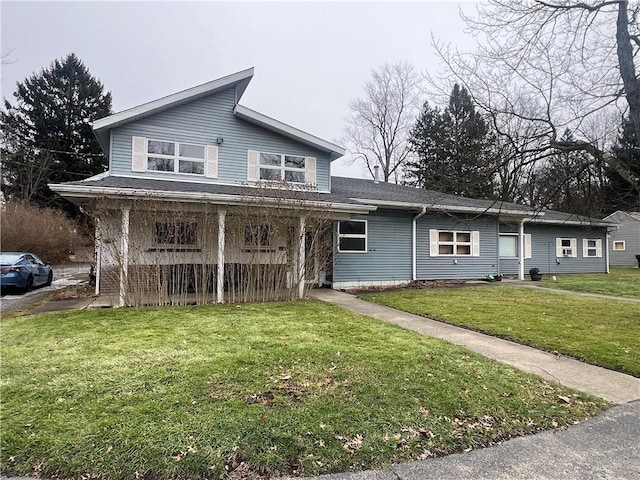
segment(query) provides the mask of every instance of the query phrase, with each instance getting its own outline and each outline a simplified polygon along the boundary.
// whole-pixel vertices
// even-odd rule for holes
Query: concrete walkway
[[[566,357],[545,352],[512,342],[443,323],[362,300],[351,294],[329,289],[317,289],[310,292],[312,298],[334,304],[354,312],[370,316],[386,322],[458,345],[524,371],[538,375],[548,380],[600,397],[613,403],[620,404],[640,400],[640,379],[624,374],[588,364]]]
[[[591,479],[640,479],[640,401],[615,407],[598,416],[564,429],[555,430],[513,439],[496,446],[438,458],[395,465],[381,470],[327,475],[316,477],[317,480],[418,480],[517,479],[521,480],[538,479],[586,480]]]

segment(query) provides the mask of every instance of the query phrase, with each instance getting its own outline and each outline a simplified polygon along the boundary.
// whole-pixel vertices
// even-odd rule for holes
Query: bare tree
[[[419,78],[412,65],[405,61],[394,64],[385,64],[372,70],[371,79],[364,84],[364,96],[351,102],[350,107],[352,113],[344,130],[344,135],[342,140],[351,152],[355,161],[363,161],[369,171],[373,175],[375,166],[380,166],[384,181],[388,182],[392,176],[397,182],[401,174],[402,168],[410,152],[407,140],[411,129],[416,119],[419,108],[418,88]]]
[[[467,53],[433,42],[447,68],[444,75],[429,78],[435,85],[450,81],[452,75],[473,93],[475,102],[492,116],[496,130],[511,142],[517,154],[541,160],[559,152],[586,151],[596,159],[606,162],[640,193],[640,175],[618,157],[610,153],[610,147],[622,117],[628,114],[634,125],[636,134],[640,139],[640,82],[637,65],[640,42],[638,19],[640,3],[631,4],[626,0],[602,0],[587,2],[575,0],[492,0],[477,7],[477,16],[462,16],[480,45],[475,52]],[[515,141],[525,123],[528,142]],[[562,140],[561,135],[568,128],[576,135],[571,141]]]

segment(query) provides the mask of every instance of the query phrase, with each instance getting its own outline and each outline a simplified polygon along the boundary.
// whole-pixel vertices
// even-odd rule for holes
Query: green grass
[[[374,293],[361,295],[365,299],[395,308],[503,338],[549,351],[558,352],[586,362],[640,377],[640,303],[635,303],[545,292],[512,286],[494,284],[483,286],[426,290],[408,290]]]
[[[4,474],[114,479],[147,478],[245,478],[256,473],[266,476],[307,475],[382,467],[388,464],[446,454],[487,445],[515,436],[572,423],[607,408],[606,402],[541,380],[457,347],[316,301],[233,306],[79,311],[6,319],[0,324],[2,353],[1,387],[2,405],[1,465]]]
[[[556,282],[545,276],[542,286],[566,290],[609,295],[640,299],[640,269],[636,268],[612,268],[610,274],[590,274],[568,275],[556,275]]]

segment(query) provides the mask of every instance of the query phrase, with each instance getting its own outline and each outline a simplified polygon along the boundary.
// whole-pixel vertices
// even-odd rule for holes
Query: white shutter
[[[603,257],[602,256],[602,239],[597,239],[596,242],[596,256],[599,258]]]
[[[256,182],[260,180],[259,163],[259,151],[250,150],[248,151],[247,172],[247,180]]]
[[[218,147],[213,145],[206,145],[206,155],[204,169],[204,173],[205,177],[210,178],[217,178],[218,174]]]
[[[314,185],[317,183],[316,178],[316,157],[305,157],[305,182],[308,184]]]
[[[147,142],[146,138],[142,137],[138,137],[134,136],[132,139],[132,159],[131,170],[134,172],[145,172],[147,169]]]
[[[572,254],[571,257],[577,257],[577,240],[576,238],[572,238],[571,241],[571,249]]]
[[[563,248],[562,247],[562,238],[556,238],[556,257],[563,257],[563,253],[562,252]]]
[[[531,234],[524,234],[524,259],[528,259],[532,258],[532,239]]]
[[[582,241],[582,248],[583,258],[588,257],[588,239],[584,238]]]
[[[438,230],[432,229],[429,230],[430,250],[430,256],[435,257],[433,256],[438,256],[439,251],[438,248]]]
[[[480,255],[480,232],[478,231],[472,231],[471,234],[472,245],[471,246],[471,252],[472,256],[477,257],[481,256]]]

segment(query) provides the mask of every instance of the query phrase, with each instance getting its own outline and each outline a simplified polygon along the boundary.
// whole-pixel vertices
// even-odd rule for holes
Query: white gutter
[[[237,206],[266,204],[271,206],[276,205],[282,208],[293,209],[299,209],[303,206],[321,210],[329,210],[339,213],[367,213],[378,209],[373,205],[358,205],[299,199],[290,199],[263,197],[244,196],[224,194],[211,194],[200,192],[189,192],[163,191],[144,189],[134,189],[56,184],[49,184],[51,190],[60,193],[65,197],[92,197],[115,196],[128,199],[154,199],[164,201],[178,201],[196,203],[211,203]]]
[[[414,216],[412,222],[412,280],[415,281],[417,280],[417,220],[426,214],[426,207],[422,207],[421,212]]]
[[[425,208],[429,210],[437,210],[442,211],[482,213],[508,214],[521,216],[526,215],[535,215],[537,213],[529,210],[511,210],[496,208],[454,206],[443,204],[431,204],[407,202],[397,202],[381,200],[357,198],[351,198],[352,200],[373,205],[400,208],[413,208],[420,209]],[[544,211],[537,214],[538,215],[544,215]]]

